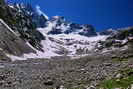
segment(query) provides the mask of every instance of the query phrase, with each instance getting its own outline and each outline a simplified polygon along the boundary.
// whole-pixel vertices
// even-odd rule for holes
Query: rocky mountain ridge
[[[132,37],[132,27],[127,28],[120,30],[114,30],[110,29],[102,32],[96,32],[95,28],[91,25],[86,24],[86,25],[81,24],[77,24],[66,20],[64,17],[60,16],[54,16],[51,18],[49,18],[42,12],[38,6],[35,10],[30,4],[25,4],[19,3],[21,4],[14,3],[16,4],[9,5],[1,1],[0,6],[0,13],[1,11],[0,17],[9,27],[18,37],[19,38],[28,45],[30,49],[34,50],[36,52],[21,52],[21,57],[25,59],[26,58],[48,58],[58,56],[65,56],[78,57],[88,55],[90,55],[96,52],[100,52],[102,53],[118,49],[119,50],[124,50],[128,49],[130,41]],[[3,30],[1,27],[1,31]],[[14,55],[13,53],[10,54]],[[6,26],[5,29],[7,29]],[[14,45],[16,44],[11,44]]]
[[[20,38],[24,40],[29,42],[31,45],[39,50],[41,50],[41,47],[40,42],[43,38],[44,39],[46,38],[36,30],[36,24],[34,23],[32,19],[32,15],[31,14],[27,12],[27,10],[20,5],[22,4],[14,4],[14,7],[7,4],[6,3],[2,3],[1,5],[0,3],[0,14],[1,12],[0,17],[3,21],[4,19],[4,21],[15,33],[19,35]],[[28,4],[27,7],[30,7]]]

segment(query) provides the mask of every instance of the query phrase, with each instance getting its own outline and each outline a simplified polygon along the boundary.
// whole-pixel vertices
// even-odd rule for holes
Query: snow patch
[[[9,7],[14,9],[14,6],[12,5],[8,5]]]
[[[12,61],[21,60],[26,60],[32,58],[50,58],[54,56],[61,56],[53,52],[55,51],[53,47],[53,50],[50,45],[50,41],[48,40],[44,40],[41,42],[44,47],[43,48],[43,49],[45,52],[40,51],[36,49],[27,42],[25,43],[32,48],[32,49],[36,51],[36,53],[32,53],[24,54],[21,56],[15,56],[10,54],[6,54],[7,56],[7,57],[11,58]]]
[[[47,27],[43,28],[39,28],[36,30],[40,31],[43,35],[45,35],[49,32],[55,27],[57,23],[55,22],[53,22],[47,21],[46,25],[47,23]]]
[[[6,56],[10,58],[12,61],[21,60],[27,60],[27,58],[15,56],[10,54],[6,54]]]
[[[94,37],[90,37],[82,36],[78,34],[59,34],[57,35],[48,35],[51,37],[58,39],[71,39],[81,41],[87,41],[92,42],[100,40],[104,40],[108,37],[103,35],[102,36],[100,35]]]
[[[1,51],[4,49],[0,48],[0,52]]]
[[[27,42],[27,43],[32,49],[36,51],[36,53],[32,53],[26,54],[23,55],[25,59],[26,58],[51,58],[53,56],[60,56],[53,52],[55,50],[52,50],[51,45],[50,47],[51,41],[47,40],[49,39],[47,37],[46,40],[42,40],[41,44],[43,45],[43,48],[42,48],[45,52],[40,51],[36,49]]]

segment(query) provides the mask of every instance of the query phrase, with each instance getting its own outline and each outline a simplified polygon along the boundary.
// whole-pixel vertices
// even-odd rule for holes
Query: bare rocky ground
[[[1,62],[0,65],[0,89],[61,89],[60,87],[62,86],[66,88],[64,89],[97,89],[95,88],[87,88],[90,86],[98,86],[101,81],[108,78],[108,79],[116,75],[119,70],[130,67],[131,69],[133,66],[133,56],[131,53],[125,52],[109,52],[111,53],[101,54],[96,54],[92,56],[88,56],[77,59],[65,59],[62,57],[63,58],[53,59],[31,59],[23,61],[6,62]]]

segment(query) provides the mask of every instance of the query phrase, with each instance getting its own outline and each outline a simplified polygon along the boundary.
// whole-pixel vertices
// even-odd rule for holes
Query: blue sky
[[[133,0],[9,0],[7,1],[17,2],[32,3],[30,4],[34,6],[39,5],[44,13],[46,13],[49,17],[57,15],[63,16],[67,19],[74,22],[81,24],[92,24],[98,30],[102,30],[112,28],[120,28],[124,27],[133,26]]]

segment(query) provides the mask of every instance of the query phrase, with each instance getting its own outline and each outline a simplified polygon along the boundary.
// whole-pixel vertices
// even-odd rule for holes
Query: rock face
[[[111,36],[110,34],[105,41],[101,41],[99,42],[101,45],[103,49],[108,48],[120,48],[120,49],[125,46],[126,46],[130,49],[132,46],[131,47],[132,42],[133,38],[132,40],[133,36],[133,27],[128,27],[130,28],[124,28],[117,31],[115,31],[111,30],[112,34],[111,32]]]
[[[97,34],[94,27],[91,25],[85,24],[87,25],[78,24],[70,22],[64,19],[66,18],[59,16],[53,16],[55,17],[51,17],[53,18],[51,19],[47,22],[46,27],[50,28],[49,29],[48,34],[69,34],[74,33],[85,36],[89,37],[93,36],[97,36]]]
[[[98,34],[102,35],[112,35],[117,34],[117,31],[112,29],[108,29],[108,30],[103,31]]]
[[[0,20],[0,47],[3,51],[4,49],[4,52],[14,55],[19,56],[23,55],[25,53],[30,53],[35,51],[27,45],[24,41],[25,40],[23,40],[19,37],[18,37],[16,33],[5,24],[4,21]]]
[[[37,27],[35,21],[33,21],[32,17],[34,16],[30,13],[32,13],[32,7],[31,9],[30,5],[23,6],[23,4],[14,4],[14,6],[7,5],[6,3],[0,3],[0,18],[4,20],[11,29],[15,31],[15,33],[17,33],[21,39],[22,39],[29,42],[32,46],[39,50],[41,50],[41,46],[40,41],[45,39],[45,38],[40,32],[36,30]]]
[[[47,16],[46,18],[43,12],[42,13],[39,7],[37,7],[34,9],[31,5],[27,3],[28,4],[21,3],[17,4],[19,3],[15,3],[14,5],[10,5],[13,7],[22,13],[23,13],[27,16],[31,17],[31,22],[34,23],[36,27],[40,28],[41,26],[41,28],[46,26],[45,25],[46,21],[48,21],[48,20]]]

